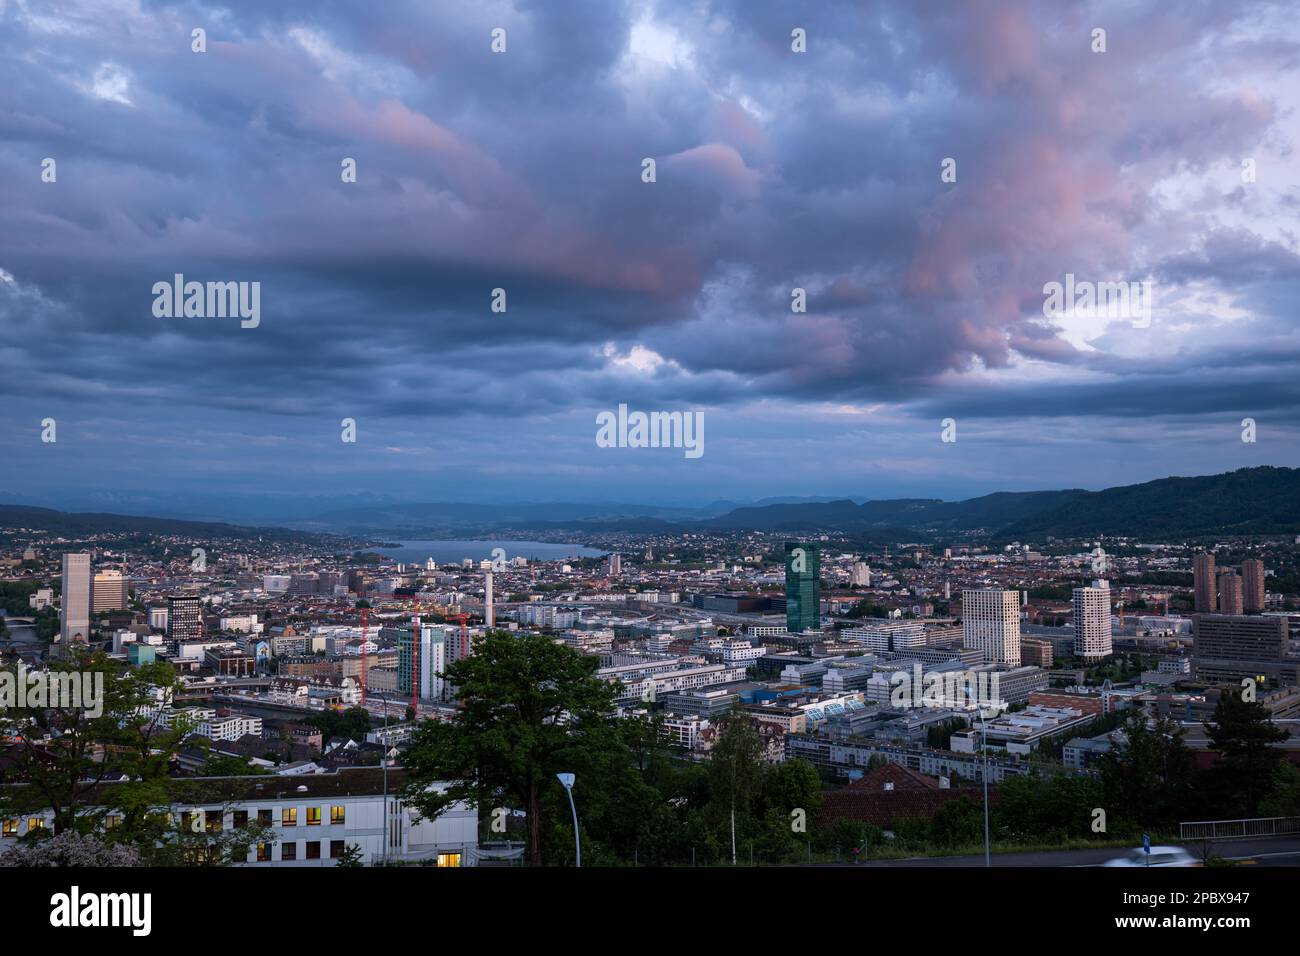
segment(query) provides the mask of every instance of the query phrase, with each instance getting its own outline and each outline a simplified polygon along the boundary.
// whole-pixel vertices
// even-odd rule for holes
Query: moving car
[[[1149,864],[1152,868],[1158,866],[1171,867],[1192,867],[1200,865],[1198,861],[1182,847],[1174,846],[1151,846]],[[1146,867],[1148,863],[1147,855],[1143,848],[1139,847],[1122,856],[1108,861],[1102,865],[1109,867]]]

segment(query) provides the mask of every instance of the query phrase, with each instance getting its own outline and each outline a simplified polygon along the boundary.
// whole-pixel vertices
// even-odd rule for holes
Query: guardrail
[[[1208,839],[1217,841],[1294,836],[1300,836],[1300,817],[1273,817],[1186,822],[1180,823],[1180,837],[1183,841]]]

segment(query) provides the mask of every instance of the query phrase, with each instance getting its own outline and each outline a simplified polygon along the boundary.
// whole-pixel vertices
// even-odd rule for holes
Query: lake
[[[530,560],[560,560],[573,557],[601,557],[607,552],[574,544],[513,540],[415,540],[401,543],[400,547],[372,549],[398,562],[423,564],[430,556],[439,564],[458,563],[468,557],[476,562],[491,558],[493,549],[502,548],[508,561],[520,556]]]

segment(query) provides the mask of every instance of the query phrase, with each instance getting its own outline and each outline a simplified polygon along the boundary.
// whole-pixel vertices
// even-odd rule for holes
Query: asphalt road
[[[1273,867],[1300,867],[1300,838],[1258,840],[1220,841],[1212,845],[1212,853],[1241,864]],[[1031,853],[992,854],[991,867],[1094,867],[1127,853],[1122,847],[1092,850],[1054,851]],[[830,865],[873,867],[984,867],[983,854],[970,856],[936,857],[835,864]],[[1187,848],[1199,860],[1200,845]]]

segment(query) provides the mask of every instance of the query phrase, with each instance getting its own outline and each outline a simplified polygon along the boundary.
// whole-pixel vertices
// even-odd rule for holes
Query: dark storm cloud
[[[971,415],[1208,415],[1248,406],[1295,414],[1295,170],[1275,161],[1254,188],[1233,177],[1243,155],[1291,156],[1297,36],[1276,4],[830,2],[802,5],[731,0],[432,3],[116,3],[12,3],[0,11],[0,240],[1,393],[31,416],[50,403],[91,403],[124,419],[203,408],[243,415],[258,434],[282,417],[358,415],[452,421],[472,412],[518,434],[523,416],[580,416],[626,401],[654,408],[889,404],[925,417],[957,403]],[[1068,330],[1043,319],[1041,286],[1070,272],[1097,280],[1155,278],[1170,303],[1145,341],[1122,329]],[[154,318],[150,288],[179,271],[188,279],[260,281],[263,319],[255,330],[227,320]],[[808,290],[808,314],[790,313],[790,289]],[[1108,52],[1090,52],[1089,31],[1108,27]],[[43,157],[58,159],[58,184],[39,181]],[[357,159],[359,182],[339,182],[342,157]],[[189,51],[192,27],[207,28],[208,53]],[[809,53],[791,53],[790,30],[807,29]],[[508,30],[508,53],[489,51],[492,28]],[[658,161],[658,183],[639,181],[643,157]],[[958,160],[958,182],[939,182],[944,157]],[[495,287],[507,289],[508,312],[488,311]],[[1211,378],[1190,402],[1172,398]]]

